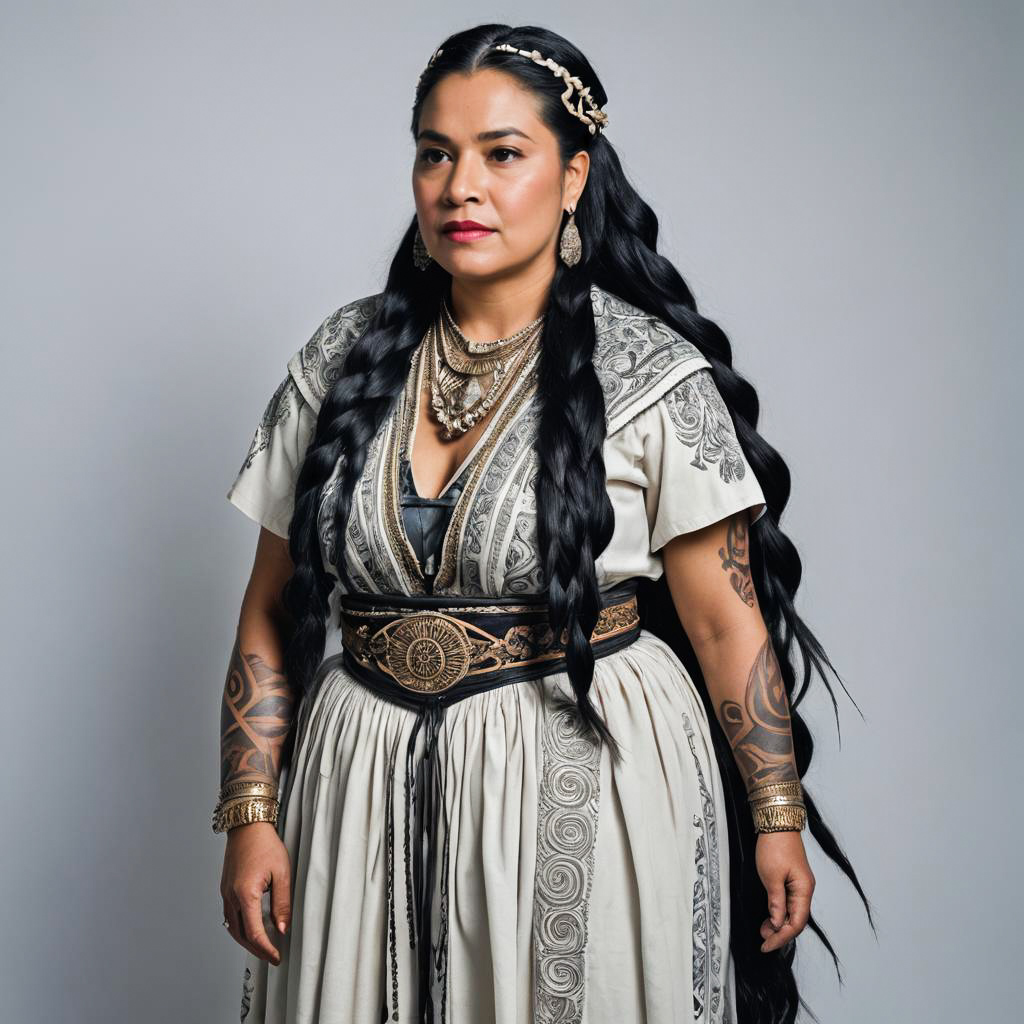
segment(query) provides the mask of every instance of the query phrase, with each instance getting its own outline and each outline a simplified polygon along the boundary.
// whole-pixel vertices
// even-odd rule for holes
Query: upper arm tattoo
[[[732,587],[744,603],[750,607],[755,606],[755,594],[751,576],[749,557],[749,529],[747,521],[747,512],[729,518],[727,525],[726,547],[719,548],[719,555],[722,561],[722,568],[729,574]]]
[[[270,665],[256,653],[242,653],[236,635],[223,696],[221,722],[221,785],[241,779],[277,781],[281,750],[291,724],[294,696],[283,672]]]

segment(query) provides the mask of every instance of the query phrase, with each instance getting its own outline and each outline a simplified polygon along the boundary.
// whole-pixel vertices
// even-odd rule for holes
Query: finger
[[[761,947],[761,952],[768,952],[781,947],[795,937],[799,930],[787,922],[777,931],[770,935],[764,942]]]
[[[789,922],[795,926],[798,932],[806,926],[810,914],[811,900],[814,885],[813,878],[801,878],[792,883],[789,887],[787,905],[787,914]]]
[[[781,880],[766,886],[768,901],[768,918],[773,928],[777,930],[783,925],[786,914],[786,904],[787,900],[785,883]]]
[[[279,955],[277,950],[271,943],[264,928],[262,917],[262,903],[261,894],[250,893],[240,899],[242,920],[245,932],[248,938],[255,946],[257,955],[275,965],[279,962]]]
[[[241,947],[259,957],[259,952],[247,937],[243,926],[240,907],[236,902],[225,902],[224,909],[224,918],[228,924],[228,933]]]
[[[290,919],[290,879],[287,871],[283,871],[273,877],[271,896],[272,916],[281,934],[286,933]]]
[[[786,887],[787,912],[782,926],[773,932],[774,924],[769,920],[761,925],[761,936],[765,941],[760,949],[765,952],[779,948],[796,937],[804,928],[809,920],[811,897],[814,886],[813,878],[800,877],[790,880]]]
[[[795,928],[796,932],[803,930],[807,923],[810,913],[810,895],[796,894],[790,896],[787,918],[787,924]]]

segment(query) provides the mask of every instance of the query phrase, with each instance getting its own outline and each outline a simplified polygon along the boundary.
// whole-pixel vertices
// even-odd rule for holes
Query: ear
[[[563,177],[563,206],[575,208],[584,190],[589,173],[590,160],[589,153],[584,150],[579,150],[570,160],[565,169]]]

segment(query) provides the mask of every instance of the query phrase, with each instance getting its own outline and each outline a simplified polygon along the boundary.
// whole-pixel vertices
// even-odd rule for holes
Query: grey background
[[[218,779],[219,697],[257,532],[223,497],[287,359],[331,309],[378,288],[411,213],[409,112],[416,78],[445,33],[483,20],[537,21],[573,37],[593,61],[609,93],[609,138],[663,222],[663,247],[733,342],[736,364],[762,395],[761,430],[790,464],[794,491],[782,523],[805,562],[798,606],[831,655],[865,717],[840,693],[841,747],[821,681],[804,707],[819,740],[808,784],[860,873],[877,913],[877,941],[849,884],[808,844],[818,880],[814,912],[842,956],[843,988],[811,932],[800,943],[799,974],[804,994],[823,1022],[1008,1020],[1020,948],[1018,878],[1020,681],[1009,671],[1020,633],[1019,446],[1020,334],[1009,288],[1020,267],[1021,8],[1009,3],[482,4],[377,5],[359,15],[338,3],[60,3],[3,4],[0,49],[3,343],[5,754],[8,776],[3,857],[2,1015],[11,1022],[236,1020],[242,955],[222,928],[218,889],[223,843],[208,827]]]

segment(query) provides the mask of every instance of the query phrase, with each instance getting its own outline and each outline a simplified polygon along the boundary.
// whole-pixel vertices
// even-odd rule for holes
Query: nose
[[[479,202],[483,193],[482,172],[479,159],[471,153],[462,153],[452,164],[444,192],[444,198],[451,205],[457,207],[469,202]]]

